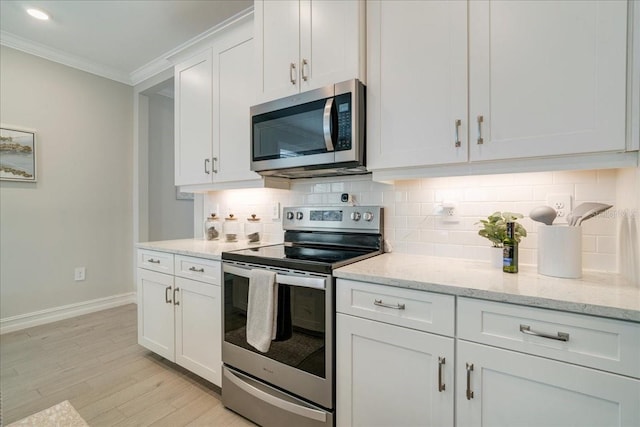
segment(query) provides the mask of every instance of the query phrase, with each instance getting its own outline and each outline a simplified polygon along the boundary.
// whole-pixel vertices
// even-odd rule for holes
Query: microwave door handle
[[[326,148],[328,152],[334,152],[334,144],[332,136],[332,128],[331,124],[332,120],[332,112],[334,100],[333,98],[328,98],[325,105],[324,109],[323,120],[323,129],[324,137]]]

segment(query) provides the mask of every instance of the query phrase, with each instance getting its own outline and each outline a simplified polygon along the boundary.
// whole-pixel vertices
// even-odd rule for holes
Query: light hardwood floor
[[[4,425],[20,419],[66,400],[70,402],[90,426],[254,426],[254,424],[223,407],[220,400],[220,389],[197,376],[137,345],[136,305],[131,304],[107,310],[7,334],[0,336],[0,411]]]

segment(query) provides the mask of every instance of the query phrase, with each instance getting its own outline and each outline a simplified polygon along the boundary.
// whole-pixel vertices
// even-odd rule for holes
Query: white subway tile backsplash
[[[612,236],[598,236],[596,239],[597,243],[597,247],[596,252],[600,253],[615,254],[617,247],[617,239]]]
[[[592,184],[575,184],[575,200],[578,202],[582,202],[586,201],[595,202],[612,203],[615,199],[615,190],[613,193],[611,187],[615,189],[615,185],[604,183],[594,183]]]
[[[564,183],[564,184],[545,185],[533,187],[533,200],[539,200],[546,204],[547,196],[550,194],[569,194],[573,196],[575,195],[575,184]]]
[[[596,252],[597,250],[597,237],[592,235],[584,235],[583,233],[582,240],[582,251],[585,252]]]
[[[516,202],[521,201],[528,201],[533,199],[533,188],[530,186],[509,186],[500,189],[496,191],[498,201],[512,201]]]
[[[565,184],[588,183],[597,183],[597,171],[593,170],[588,170],[586,171],[569,171],[557,172],[553,173],[553,184]]]
[[[382,205],[385,209],[385,236],[396,252],[474,259],[489,260],[490,242],[477,234],[479,228],[478,221],[497,211],[517,212],[526,216],[520,221],[529,234],[520,244],[520,264],[537,264],[537,230],[539,224],[526,217],[533,208],[545,204],[549,193],[568,193],[577,201],[595,201],[614,204],[618,183],[616,170],[589,171],[524,173],[522,174],[435,178],[402,181],[392,184],[372,182],[368,176],[303,180],[294,180],[289,191],[272,189],[221,191],[208,193],[205,198],[205,210],[217,204],[222,208],[233,210],[240,219],[257,212],[263,219],[265,237],[272,241],[282,241],[282,222],[271,219],[271,208],[274,201],[280,203],[281,207],[301,205],[345,205],[339,200],[342,193],[353,194],[356,205]],[[617,224],[619,216],[615,206],[611,211],[583,223],[583,267],[588,270],[615,271],[618,247]],[[445,200],[457,202],[458,223],[443,222],[437,207]]]

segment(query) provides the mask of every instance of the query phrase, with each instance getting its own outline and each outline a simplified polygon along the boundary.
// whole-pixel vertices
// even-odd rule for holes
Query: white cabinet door
[[[215,178],[215,182],[225,182],[255,180],[259,180],[261,176],[250,170],[251,148],[251,126],[249,110],[254,98],[255,92],[253,84],[254,80],[254,62],[253,41],[250,36],[239,44],[235,39],[233,45],[216,50],[214,69],[217,73],[217,93],[215,97],[214,118],[214,144],[219,146],[219,160],[216,164],[217,172]]]
[[[363,73],[359,66],[364,65],[364,37],[365,21],[364,2],[356,0],[341,1],[329,0],[300,0],[300,90],[304,91],[318,88],[355,78],[361,78]]]
[[[176,335],[175,362],[189,370],[221,387],[221,313],[220,286],[177,277],[175,281]]]
[[[365,51],[365,3],[361,0],[301,0],[297,1],[285,0],[255,0],[255,37],[258,61],[258,84],[256,89],[260,103],[355,78],[364,79]]]
[[[598,1],[469,1],[470,137],[470,157],[471,161],[560,155],[608,151],[623,151],[625,147],[627,1],[604,0]],[[483,118],[482,124],[477,122],[479,115]]]
[[[210,48],[175,67],[175,185],[205,184],[212,182],[213,158],[218,156],[212,151],[212,52]]]
[[[454,348],[453,339],[337,313],[336,374],[336,424],[344,426],[395,426],[453,426],[454,404],[453,362]],[[444,358],[444,365],[439,365],[439,358]],[[443,386],[439,392],[439,381]]]
[[[531,426],[584,426],[640,426],[640,380],[529,355],[458,340],[456,364],[456,425],[460,427],[490,426],[494,427]],[[473,364],[473,370],[466,370]]]
[[[258,59],[258,83],[257,88],[258,96],[261,102],[294,94],[299,92],[299,52],[300,22],[300,6],[298,1],[286,0],[256,0],[254,4],[255,36]]]
[[[370,1],[367,6],[368,38],[367,136],[368,140],[367,164],[370,170],[466,162],[468,158],[467,141],[467,3],[459,1]]]
[[[174,362],[174,331],[173,276],[144,269],[138,267],[137,274],[138,308],[138,343],[143,346],[169,360]]]

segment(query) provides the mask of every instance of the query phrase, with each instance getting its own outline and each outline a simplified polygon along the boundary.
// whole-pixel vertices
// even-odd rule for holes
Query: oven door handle
[[[256,398],[288,412],[296,414],[306,418],[315,420],[324,423],[326,422],[326,413],[322,411],[298,405],[281,399],[257,388],[247,383],[229,371],[225,369],[224,374],[229,381],[247,393]]]
[[[321,278],[316,278],[293,276],[276,274],[276,282],[280,284],[285,284],[294,286],[301,287],[311,288],[325,290],[325,279]]]
[[[282,274],[276,274],[276,282],[280,284],[284,284],[299,287],[311,288],[325,290],[326,288],[326,278],[305,277]],[[230,273],[245,278],[249,278],[251,269],[242,268],[226,264],[224,264],[223,269],[224,273]]]

